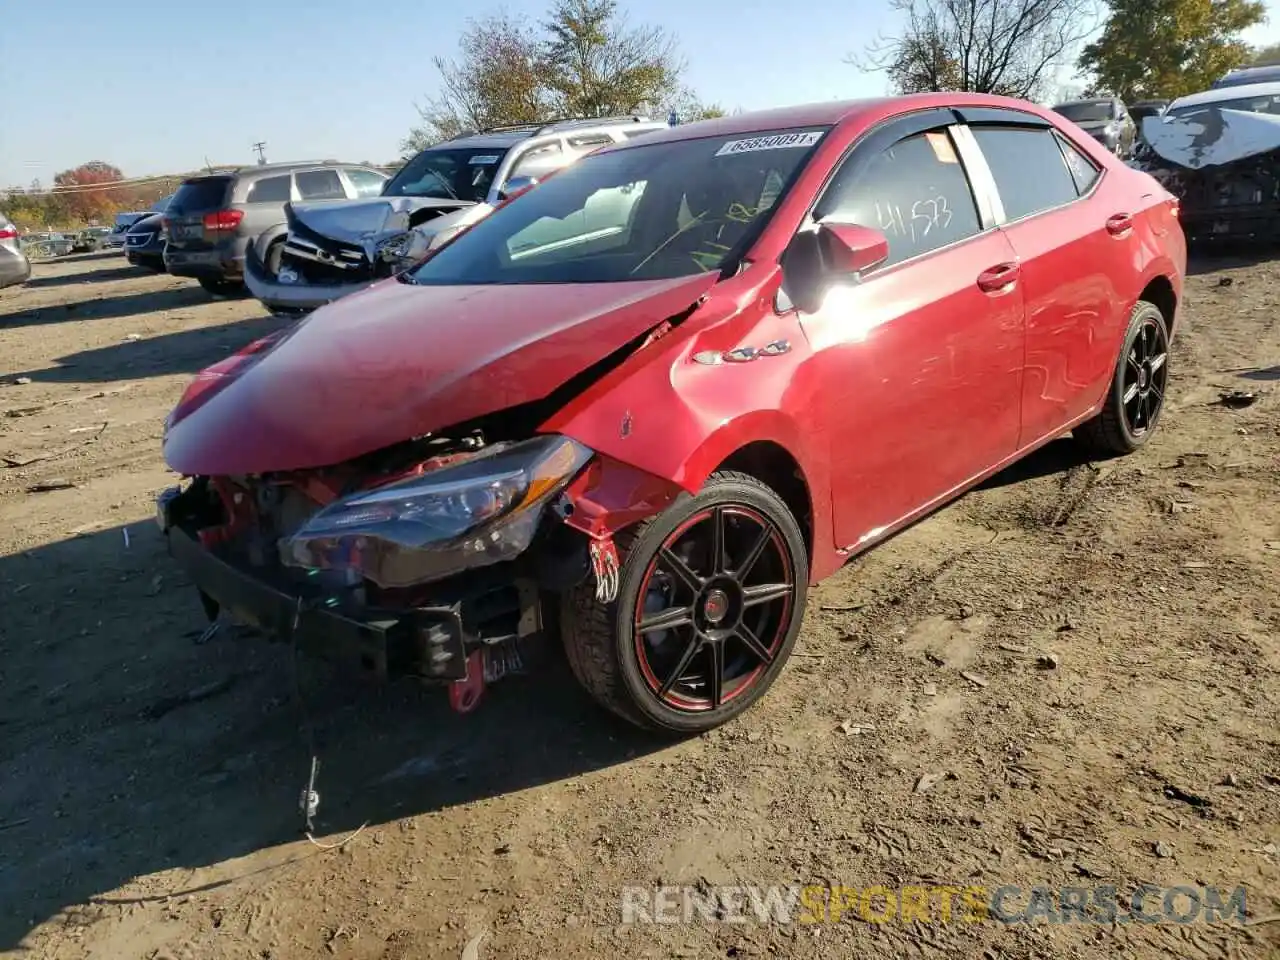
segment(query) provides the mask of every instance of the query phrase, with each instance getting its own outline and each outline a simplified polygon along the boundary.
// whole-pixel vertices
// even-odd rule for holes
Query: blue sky
[[[431,57],[454,54],[464,19],[498,9],[537,20],[549,4],[538,0],[475,0],[459,3],[396,0],[386,5],[348,0],[222,0],[213,4],[168,0],[48,0],[42,3],[8,0],[0,34],[0,185],[52,182],[53,173],[92,159],[108,161],[132,176],[192,169],[201,165],[252,161],[251,143],[264,139],[269,160],[327,157],[382,162],[397,156],[399,141],[416,119],[415,104],[433,92],[437,79]],[[746,109],[884,93],[884,77],[860,72],[842,59],[896,24],[887,0],[824,0],[749,2],[742,0],[646,0],[627,5],[633,20],[664,25],[679,39],[688,67],[686,79],[704,100]],[[1270,0],[1271,22],[1248,35],[1255,44],[1280,39],[1280,0]]]

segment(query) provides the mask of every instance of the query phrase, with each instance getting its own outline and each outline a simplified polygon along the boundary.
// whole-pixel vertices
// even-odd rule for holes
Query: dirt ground
[[[193,283],[128,267],[120,255],[91,255],[39,266],[27,287],[0,292],[0,742],[0,951],[41,958],[515,958],[688,957],[1277,957],[1280,950],[1280,265],[1201,263],[1189,281],[1185,323],[1174,351],[1171,400],[1157,438],[1136,456],[1106,463],[1081,463],[1065,439],[862,559],[816,589],[796,657],[771,694],[735,724],[682,744],[658,743],[608,719],[578,692],[562,663],[543,676],[504,681],[472,716],[452,715],[440,689],[352,686],[318,663],[295,669],[288,650],[230,631],[201,644],[202,615],[194,592],[168,561],[152,518],[154,493],[175,480],[160,461],[161,424],[191,373],[280,325],[251,300],[213,301]],[[620,897],[628,884],[1100,886],[1245,885],[1249,924],[868,923],[852,913],[836,924],[725,923],[621,924]],[[301,836],[297,807],[310,756],[294,688],[300,688],[322,761],[317,840],[331,842],[368,823],[349,845],[322,851]],[[1240,410],[1218,402],[1224,390],[1257,395]]]

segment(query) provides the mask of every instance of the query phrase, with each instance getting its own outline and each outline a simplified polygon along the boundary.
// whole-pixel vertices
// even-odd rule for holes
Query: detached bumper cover
[[[300,278],[297,284],[285,284],[271,277],[253,245],[246,252],[244,268],[244,281],[253,296],[268,307],[285,307],[297,309],[315,309],[370,286],[376,279],[368,279],[347,284],[324,285],[307,283]]]
[[[406,676],[445,681],[466,679],[466,654],[460,613],[456,607],[387,611],[366,610],[357,615],[326,607],[313,598],[305,598],[256,578],[214,555],[183,529],[169,525],[167,504],[161,503],[157,519],[165,533],[171,556],[204,594],[237,619],[257,628],[273,640],[294,642],[302,652],[321,659],[351,665],[384,681]]]

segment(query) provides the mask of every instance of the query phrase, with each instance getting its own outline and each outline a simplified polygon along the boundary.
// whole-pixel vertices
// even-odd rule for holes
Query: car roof
[[[621,128],[647,130],[667,129],[667,122],[636,115],[622,117],[606,117],[549,121],[543,124],[531,124],[462,133],[452,138],[432,145],[425,149],[507,148],[536,136],[566,135],[597,130]]]
[[[1220,87],[1179,98],[1169,104],[1169,109],[1206,105],[1220,102],[1247,98],[1253,96],[1269,96],[1280,95],[1280,81],[1263,82]]]
[[[226,178],[233,179],[257,176],[276,175],[306,168],[343,167],[352,167],[370,169],[377,169],[362,163],[325,159],[321,160],[281,162],[274,163],[246,165],[241,167],[217,169],[196,174],[184,178],[183,183],[188,182],[216,178]]]
[[[1262,78],[1272,78],[1280,76],[1280,64],[1265,64],[1238,68],[1230,71],[1214,83],[1213,87],[1226,86],[1237,86],[1249,83],[1252,78],[1257,78],[1252,82],[1261,82]]]
[[[1118,98],[1112,97],[1099,97],[1095,98],[1086,98],[1064,101],[1056,104],[1054,109],[1076,105],[1091,105],[1117,102]]]
[[[1056,124],[1063,119],[1046,108],[1027,101],[995,95],[954,92],[929,92],[907,95],[839,101],[826,101],[743,113],[661,129],[624,143],[600,147],[594,155],[625,149],[639,148],[657,143],[710,137],[757,134],[765,131],[810,126],[836,126],[848,124],[870,124],[911,112],[939,108],[995,108],[1021,111]]]

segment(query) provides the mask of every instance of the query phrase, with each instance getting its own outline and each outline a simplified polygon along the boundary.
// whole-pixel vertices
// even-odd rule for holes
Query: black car
[[[159,272],[165,272],[164,251],[166,240],[163,228],[163,214],[157,213],[139,220],[130,227],[125,236],[124,249],[129,263]]]

